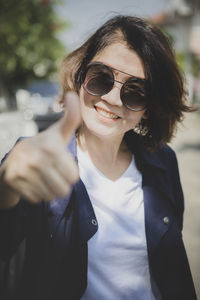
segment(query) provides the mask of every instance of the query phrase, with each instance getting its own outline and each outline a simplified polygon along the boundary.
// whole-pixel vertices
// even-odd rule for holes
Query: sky
[[[60,35],[61,39],[66,46],[68,50],[72,50],[81,45],[88,37],[91,34],[102,24],[108,19],[117,14],[128,14],[138,16],[146,17],[150,17],[162,11],[167,7],[169,0],[97,0],[63,0],[63,4],[57,7],[56,9],[60,17],[70,22],[70,27]]]

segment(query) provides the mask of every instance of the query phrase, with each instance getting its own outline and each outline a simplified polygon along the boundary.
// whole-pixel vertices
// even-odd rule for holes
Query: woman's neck
[[[94,156],[94,155],[102,159],[103,159],[111,164],[115,163],[116,160],[119,154],[119,152],[124,151],[125,146],[123,142],[123,137],[120,136],[109,138],[103,136],[101,137],[94,135],[88,130],[84,128],[80,128],[77,137],[78,137],[77,141],[80,148],[85,152],[87,152],[90,157]]]
[[[117,162],[121,157],[125,153],[130,152],[127,147],[123,140],[123,136],[116,136],[111,138],[111,137],[108,138],[103,136],[101,137],[93,135],[90,131],[83,127],[81,129],[80,127],[77,137],[77,141],[79,146],[83,151],[87,153],[91,160],[96,164],[97,161],[99,165],[100,163],[105,164],[109,167],[116,166]]]

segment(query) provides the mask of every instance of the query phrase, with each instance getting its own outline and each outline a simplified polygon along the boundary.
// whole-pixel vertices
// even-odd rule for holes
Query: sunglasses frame
[[[145,108],[146,110],[147,105],[143,106],[140,108],[133,108],[126,104],[123,100],[123,89],[127,82],[131,81],[139,83],[145,84],[147,80],[145,79],[139,78],[134,76],[130,74],[112,67],[108,66],[101,62],[93,62],[89,64],[88,65],[84,74],[85,74],[83,82],[83,87],[85,91],[89,94],[93,96],[99,96],[99,97],[104,95],[107,93],[103,94],[96,94],[89,91],[88,90],[86,87],[85,81],[87,74],[88,71],[91,66],[95,66],[95,65],[104,67],[105,68],[109,71],[112,76],[112,79],[113,83],[112,87],[109,91],[109,92],[113,89],[114,85],[114,82],[118,82],[118,83],[122,84],[122,86],[120,90],[120,97],[122,102],[125,107],[132,111],[136,111],[135,112],[144,110]],[[124,82],[124,83],[115,79],[114,76],[113,70],[117,71],[119,72],[130,76],[130,78]],[[145,90],[143,91],[145,96]]]

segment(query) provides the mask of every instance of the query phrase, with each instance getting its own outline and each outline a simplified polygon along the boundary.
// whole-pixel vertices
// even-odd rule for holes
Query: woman
[[[18,299],[80,299],[84,300],[153,299],[181,300],[186,299],[196,299],[193,283],[181,236],[183,211],[183,197],[175,154],[166,144],[171,140],[177,124],[182,118],[183,112],[191,110],[185,103],[185,93],[183,81],[167,38],[155,27],[138,18],[126,16],[116,16],[107,22],[92,35],[81,47],[70,54],[63,63],[61,74],[63,92],[62,101],[66,108],[66,113],[60,121],[44,132],[35,137],[19,141],[1,166],[1,257],[7,260],[15,250],[20,241],[26,238],[26,252],[23,273],[18,294]]]

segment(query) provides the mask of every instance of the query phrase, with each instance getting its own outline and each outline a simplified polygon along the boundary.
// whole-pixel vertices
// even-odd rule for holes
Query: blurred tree
[[[0,54],[0,96],[3,96],[7,101],[9,110],[16,108],[15,92],[18,87],[25,88],[30,81],[38,79],[47,79],[56,71],[59,61],[62,59],[65,52],[65,48],[57,37],[57,31],[67,27],[67,23],[58,19],[54,7],[55,5],[60,4],[59,0],[1,0],[0,3]]]

